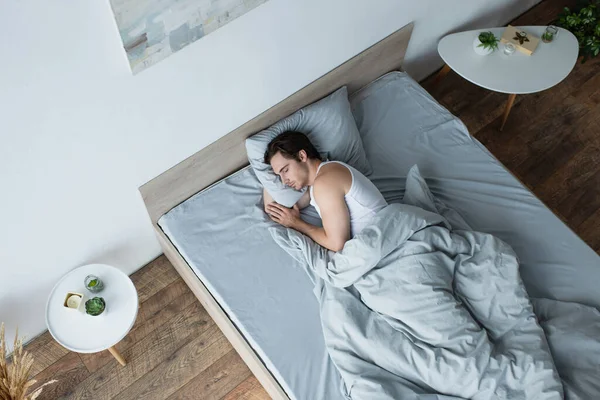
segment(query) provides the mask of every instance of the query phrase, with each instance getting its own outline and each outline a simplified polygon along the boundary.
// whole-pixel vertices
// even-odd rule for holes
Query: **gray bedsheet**
[[[405,191],[407,173],[412,165],[418,164],[434,195],[456,211],[477,231],[491,233],[511,245],[521,261],[521,276],[530,296],[559,300],[568,306],[576,307],[575,301],[593,308],[573,314],[576,324],[568,323],[566,316],[552,315],[546,321],[558,326],[549,337],[552,353],[565,349],[567,355],[555,359],[557,367],[575,365],[581,368],[575,375],[587,377],[590,371],[600,375],[597,363],[588,362],[598,353],[597,344],[589,355],[583,351],[588,335],[598,331],[598,326],[582,327],[593,309],[600,307],[600,291],[596,289],[600,278],[600,258],[523,186],[482,146],[468,134],[462,123],[440,106],[416,83],[403,73],[392,73],[381,78],[352,97],[351,102],[367,155],[374,171],[370,177],[389,203],[399,203]],[[275,225],[265,217],[261,205],[261,187],[250,169],[245,168],[175,207],[159,220],[160,226],[277,378],[292,399],[341,399],[340,376],[326,352],[319,316],[319,304],[312,292],[313,285],[301,265],[275,243],[267,229]],[[305,218],[318,223],[314,209],[310,208]],[[580,346],[567,341],[572,336]],[[582,380],[572,379],[573,385],[579,385]],[[555,349],[551,337],[557,338]]]
[[[488,234],[467,230],[454,230],[435,205],[432,197],[415,167],[408,176],[421,184],[406,185],[411,189],[404,201],[414,204],[392,204],[380,211],[370,224],[337,253],[328,251],[297,231],[280,227],[270,228],[275,241],[292,256],[302,262],[315,285],[314,292],[318,299],[325,341],[333,361],[344,379],[348,398],[381,400],[430,398],[437,393],[471,399],[563,399],[563,390],[544,333],[537,321],[519,274],[517,256],[507,244]]]

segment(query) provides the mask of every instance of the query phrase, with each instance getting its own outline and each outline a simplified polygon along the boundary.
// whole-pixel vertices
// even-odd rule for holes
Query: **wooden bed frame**
[[[164,253],[236,350],[272,398],[277,399],[290,399],[282,387],[215,299],[158,225],[159,218],[171,209],[205,188],[249,164],[245,148],[245,139],[305,106],[312,103],[345,85],[350,93],[354,92],[384,74],[401,68],[414,24],[410,23],[308,85],[248,122],[156,177],[139,188],[149,214],[154,229]]]

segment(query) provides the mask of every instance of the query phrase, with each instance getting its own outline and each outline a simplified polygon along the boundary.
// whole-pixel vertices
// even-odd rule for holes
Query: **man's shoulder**
[[[339,188],[344,190],[349,189],[352,183],[352,177],[348,168],[338,163],[329,163],[323,166],[322,166],[314,182],[314,188],[317,189],[321,188],[320,191]]]

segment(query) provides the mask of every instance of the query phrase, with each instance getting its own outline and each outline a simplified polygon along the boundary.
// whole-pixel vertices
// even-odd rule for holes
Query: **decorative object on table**
[[[512,43],[508,42],[506,43],[504,43],[504,48],[503,50],[504,54],[509,55],[513,55],[516,50],[516,48]]]
[[[492,32],[488,31],[486,32],[482,32],[477,35],[474,40],[473,45],[475,52],[480,55],[486,55],[490,54],[498,48],[498,42],[499,40]]]
[[[558,35],[558,28],[552,25],[549,25],[546,29],[541,38],[544,43],[549,43],[553,41]]]
[[[95,275],[91,275],[91,274],[87,276],[86,277],[84,281],[86,288],[93,293],[97,293],[103,290],[104,288],[104,284],[102,280],[98,277]]]
[[[600,2],[596,1],[584,1],[578,3],[577,7],[572,10],[567,7],[565,7],[555,24],[568,30],[574,34],[578,41],[579,45],[579,55],[584,63],[587,59],[598,56],[600,52],[600,12],[599,10]]]
[[[83,294],[75,292],[67,292],[63,305],[68,309],[79,310],[81,305],[83,301]]]
[[[523,32],[515,32],[515,37],[513,37],[513,40],[517,40],[521,46],[526,42],[528,42],[530,41],[528,37],[527,38],[527,33],[522,31]]]
[[[91,299],[90,299],[85,302],[85,306],[86,314],[93,316],[97,316],[102,314],[105,310],[106,305],[105,300],[101,297],[95,297]]]
[[[132,72],[136,74],[228,23],[265,2],[268,0],[110,0],[111,6],[121,38]]]
[[[23,350],[23,339],[18,339],[18,328],[15,337],[12,358],[12,363],[7,364],[7,349],[5,337],[5,331],[4,322],[0,326],[0,399],[13,400],[34,400],[41,394],[45,386],[57,382],[57,380],[50,380],[42,385],[30,394],[27,394],[28,389],[35,384],[38,380],[29,380],[29,376],[34,362],[33,356],[28,352]]]
[[[534,52],[538,45],[540,39],[537,37],[521,29],[508,25],[505,29],[502,35],[501,40],[502,43],[511,43],[520,51],[525,54],[530,55]]]

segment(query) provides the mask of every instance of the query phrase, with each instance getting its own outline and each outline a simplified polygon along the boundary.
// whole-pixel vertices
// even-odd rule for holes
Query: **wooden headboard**
[[[165,213],[191,196],[248,164],[244,139],[270,126],[279,120],[329,94],[340,87],[347,85],[349,93],[354,92],[385,73],[400,69],[406,52],[413,27],[412,22],[367,49],[246,123],[148,182],[139,188],[153,224]]]
[[[413,27],[412,22],[344,63],[225,136],[140,187],[140,191],[152,221],[153,228],[164,253],[250,369],[273,399],[289,400],[287,393],[222,307],[158,225],[159,218],[171,209],[195,194],[248,164],[245,146],[245,139],[309,104],[329,94],[340,87],[346,85],[351,93],[388,72],[400,69],[406,52]]]

